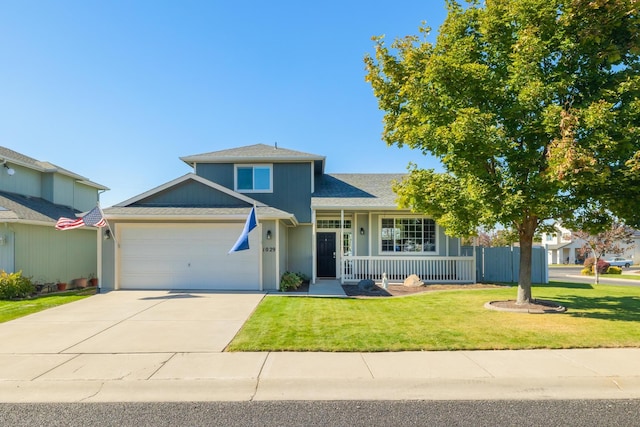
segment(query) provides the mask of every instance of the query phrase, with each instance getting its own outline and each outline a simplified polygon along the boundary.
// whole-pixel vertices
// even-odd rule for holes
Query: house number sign
[[[262,250],[265,252],[275,252],[275,247],[266,247]]]

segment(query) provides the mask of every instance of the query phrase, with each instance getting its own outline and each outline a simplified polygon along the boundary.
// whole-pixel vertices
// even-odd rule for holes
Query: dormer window
[[[257,193],[269,193],[273,191],[272,185],[273,181],[272,176],[272,165],[235,165],[235,190],[242,193],[248,193],[252,192]]]

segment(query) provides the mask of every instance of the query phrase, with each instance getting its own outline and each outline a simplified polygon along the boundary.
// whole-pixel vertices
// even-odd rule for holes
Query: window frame
[[[409,256],[432,255],[437,255],[439,252],[439,227],[433,218],[421,216],[391,216],[386,215],[378,217],[378,230],[377,234],[378,246],[378,254],[381,256]],[[434,229],[434,250],[430,251],[423,250],[421,251],[389,251],[383,250],[383,237],[382,235],[383,231],[382,222],[385,220],[392,219],[394,224],[394,228],[397,228],[396,220],[417,219],[423,220],[422,224],[423,243],[424,248],[424,229],[425,221],[433,221]],[[394,235],[394,243],[396,239]],[[394,244],[394,250],[395,248],[395,242]]]
[[[234,191],[241,193],[273,193],[273,164],[264,164],[260,163],[258,164],[234,164]],[[252,189],[238,189],[238,170],[242,168],[252,168]],[[255,173],[256,169],[267,169],[269,172],[269,189],[255,189]]]

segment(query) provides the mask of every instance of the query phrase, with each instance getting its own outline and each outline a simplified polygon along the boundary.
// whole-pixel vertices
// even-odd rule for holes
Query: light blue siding
[[[287,270],[298,273],[299,272],[304,274],[309,277],[312,277],[312,267],[313,263],[312,256],[312,231],[313,227],[310,225],[302,225],[295,228],[289,228],[288,239],[288,266]]]
[[[276,243],[275,236],[276,232],[275,227],[276,226],[275,221],[269,221],[260,221],[262,236],[262,241],[263,289],[266,290],[276,290],[278,285],[277,272],[276,273],[277,260]],[[267,236],[267,231],[271,231],[272,238],[268,241]]]

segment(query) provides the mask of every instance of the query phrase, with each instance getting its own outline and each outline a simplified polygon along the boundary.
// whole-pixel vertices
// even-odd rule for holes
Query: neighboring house
[[[555,224],[556,232],[552,233],[542,233],[542,244],[547,250],[548,254],[547,259],[549,264],[582,264],[586,256],[581,252],[585,242],[581,239],[573,237],[572,231]],[[627,245],[623,244],[621,246],[626,248],[621,256],[635,260],[633,264],[638,264],[640,259],[640,231],[635,231],[632,244]],[[606,254],[605,259],[612,256],[619,254]]]
[[[21,271],[38,283],[68,281],[76,278],[98,273],[97,263],[98,239],[97,228],[85,228],[68,231],[59,231],[54,228],[56,221],[62,216],[71,218],[96,206],[100,192],[108,188],[90,181],[84,177],[47,162],[42,162],[4,147],[0,147],[0,269],[9,272]]]
[[[433,219],[397,209],[392,181],[401,179],[403,175],[381,174],[324,174],[326,157],[259,144],[180,158],[193,168],[193,172],[104,210],[114,236],[108,236],[103,251],[103,287],[113,289],[193,289],[278,290],[281,275],[288,271],[303,273],[311,279],[337,278],[344,282],[356,282],[365,278],[380,280],[384,272],[390,280],[398,281],[415,272],[425,281],[450,282],[475,282],[474,257],[461,256],[460,239],[447,237]],[[250,233],[250,249],[232,254],[228,252],[240,234],[250,210],[255,204],[259,226]]]

